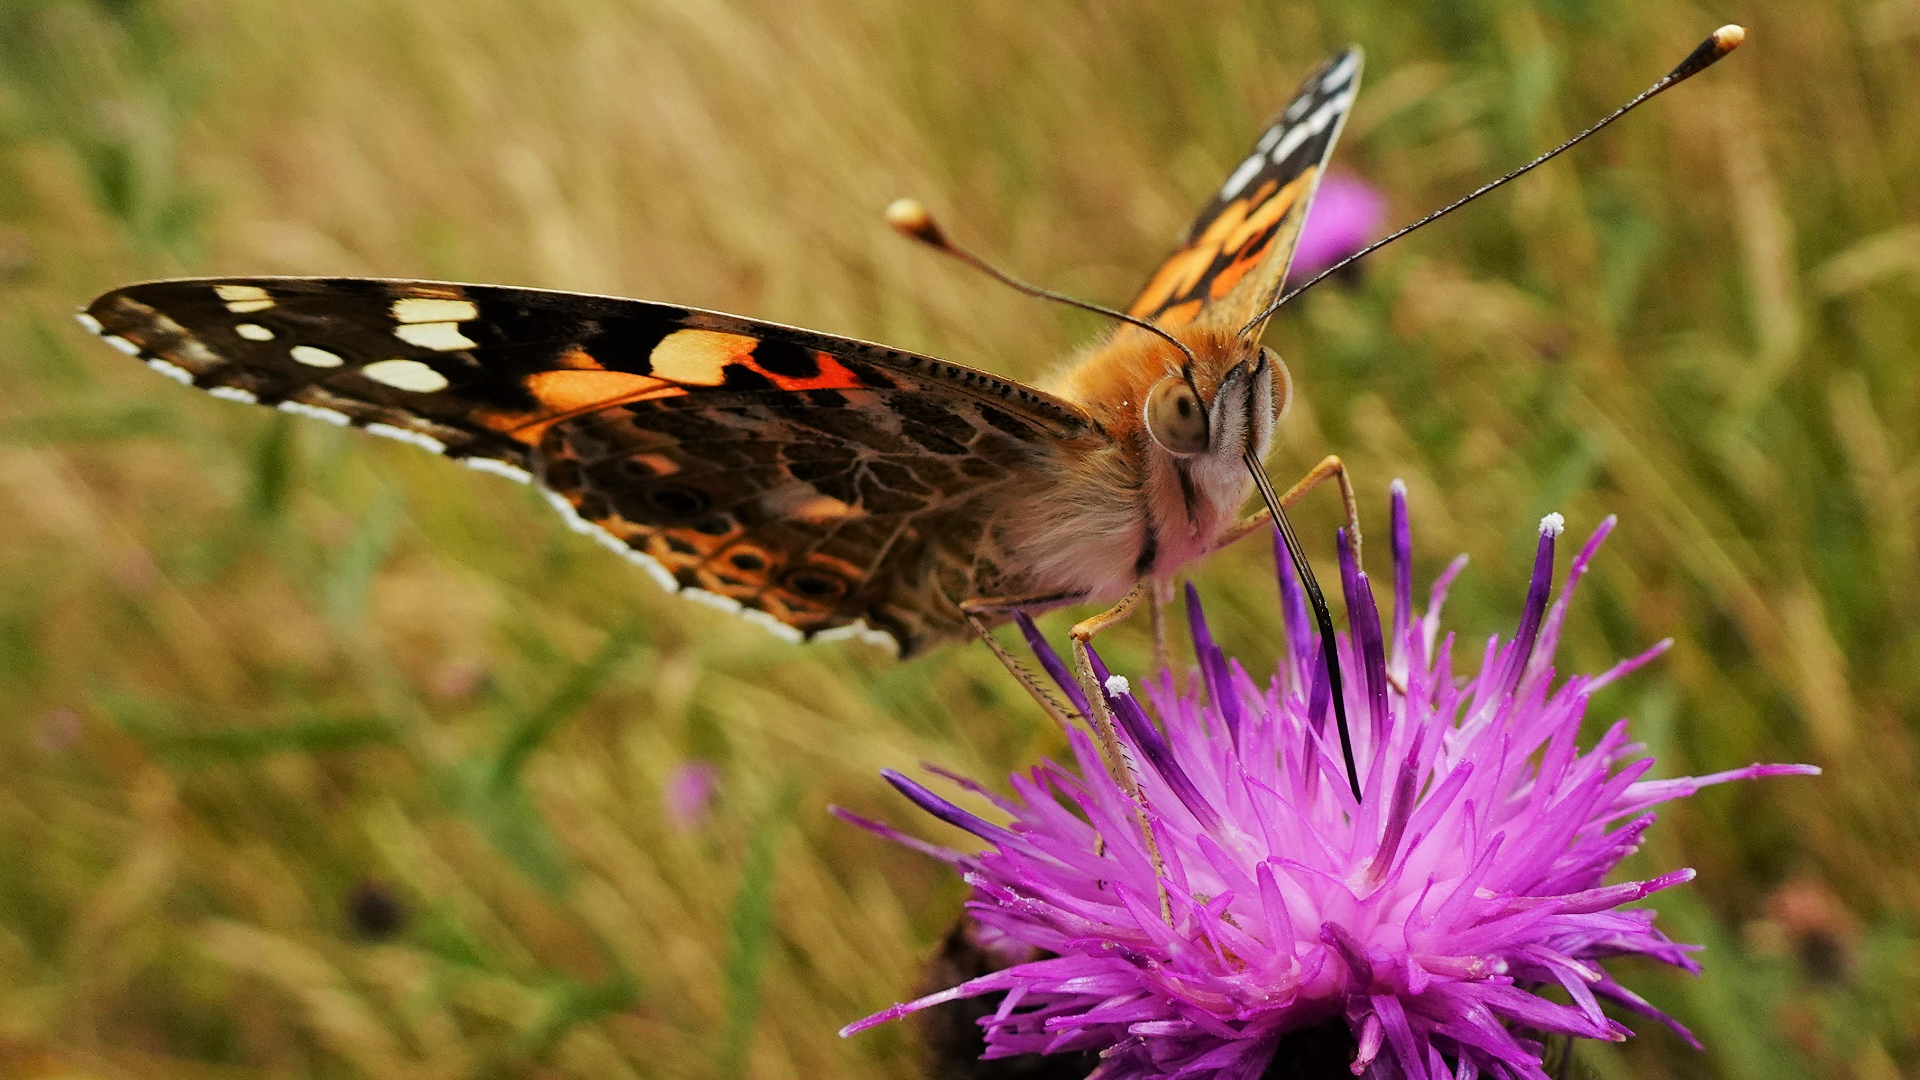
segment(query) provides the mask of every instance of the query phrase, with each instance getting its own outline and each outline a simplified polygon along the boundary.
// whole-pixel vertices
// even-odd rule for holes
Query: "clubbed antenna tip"
[[[1076,299],[1054,291],[1029,284],[1014,277],[952,241],[920,201],[910,198],[899,198],[889,204],[884,212],[885,222],[903,235],[949,255],[1026,295],[1061,303],[1136,326],[1165,340],[1181,353],[1190,365],[1197,362],[1192,349],[1158,325],[1118,310]]]
[[[1737,24],[1727,24],[1717,29],[1670,73],[1666,81],[1670,83],[1690,77],[1728,55],[1744,41],[1746,30]]]
[[[922,203],[913,198],[900,198],[889,204],[885,211],[885,219],[890,226],[907,237],[943,250],[949,249],[950,245],[943,232]]]

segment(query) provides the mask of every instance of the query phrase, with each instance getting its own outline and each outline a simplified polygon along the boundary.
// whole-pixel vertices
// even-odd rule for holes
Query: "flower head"
[[[1287,284],[1288,288],[1297,287],[1342,259],[1357,252],[1378,236],[1387,206],[1384,196],[1366,181],[1340,173],[1331,173],[1322,180],[1303,226]]]
[[[677,767],[668,778],[663,793],[663,805],[668,819],[675,828],[683,832],[694,830],[704,822],[719,786],[719,770],[711,761],[691,760]]]
[[[1575,741],[1590,695],[1663,652],[1666,642],[1601,674],[1556,681],[1549,663],[1566,613],[1566,595],[1548,607],[1559,515],[1543,520],[1531,586],[1514,638],[1488,641],[1477,674],[1459,678],[1437,616],[1462,558],[1439,577],[1424,615],[1414,612],[1404,487],[1394,485],[1392,624],[1384,624],[1343,535],[1340,551],[1351,635],[1339,643],[1363,791],[1355,802],[1329,722],[1328,682],[1302,598],[1280,562],[1287,651],[1265,686],[1215,648],[1192,589],[1186,598],[1200,678],[1183,694],[1165,672],[1145,682],[1145,703],[1097,666],[1143,792],[1161,863],[1143,840],[1135,807],[1083,732],[1070,736],[1077,770],[1048,762],[1013,778],[1011,799],[947,775],[1012,818],[997,826],[891,770],[885,777],[918,806],[986,841],[977,855],[936,848],[877,823],[843,816],[952,863],[974,890],[967,909],[980,926],[1035,957],[849,1025],[846,1034],[949,1000],[1004,993],[984,1026],[988,1057],[1093,1050],[1104,1054],[1096,1077],[1258,1078],[1288,1035],[1344,1021],[1354,1043],[1353,1073],[1420,1080],[1487,1075],[1544,1079],[1541,1041],[1550,1033],[1618,1041],[1630,1033],[1601,1003],[1675,1024],[1604,971],[1603,958],[1638,954],[1694,972],[1691,948],[1670,942],[1632,902],[1693,877],[1685,868],[1644,881],[1604,884],[1654,820],[1650,807],[1726,780],[1817,769],[1758,765],[1697,778],[1658,780],[1621,720],[1582,753]],[[1069,699],[1080,693],[1029,621],[1022,627]],[[1614,523],[1608,518],[1571,562],[1569,594]],[[1537,992],[1563,987],[1566,1005]]]

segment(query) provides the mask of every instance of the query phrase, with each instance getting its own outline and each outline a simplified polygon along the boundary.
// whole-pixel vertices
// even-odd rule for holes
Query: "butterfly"
[[[113,289],[78,313],[83,325],[161,373],[225,399],[262,405],[412,443],[487,472],[538,485],[572,525],[649,570],[662,586],[731,609],[791,638],[875,634],[906,655],[1009,616],[1078,603],[1159,598],[1175,571],[1260,524],[1239,512],[1293,389],[1285,367],[1251,324],[1281,289],[1317,184],[1357,92],[1362,56],[1352,49],[1326,60],[1264,132],[1125,311],[1130,319],[1037,388],[918,353],[728,314],[614,297],[501,286],[376,279],[254,277],[154,281]],[[1333,458],[1306,485],[1344,472]]]

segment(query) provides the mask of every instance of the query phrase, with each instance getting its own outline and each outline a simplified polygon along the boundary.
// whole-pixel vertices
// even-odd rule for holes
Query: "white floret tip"
[[[1117,696],[1130,695],[1130,684],[1127,678],[1122,675],[1115,674],[1108,677],[1104,685],[1108,695]]]
[[[1563,515],[1557,512],[1553,512],[1542,518],[1540,524],[1540,531],[1542,535],[1557,538],[1565,531],[1565,520]]]

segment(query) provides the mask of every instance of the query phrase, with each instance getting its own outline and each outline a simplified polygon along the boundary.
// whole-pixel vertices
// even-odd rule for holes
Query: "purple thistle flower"
[[[662,794],[663,807],[670,823],[679,831],[688,832],[698,828],[704,823],[719,786],[720,775],[717,766],[707,760],[689,760],[676,768],[669,777]]]
[[[1297,287],[1342,259],[1357,252],[1378,236],[1385,215],[1386,201],[1383,195],[1366,181],[1340,173],[1331,173],[1322,180],[1304,223],[1287,283],[1288,288]]]
[[[841,816],[951,863],[974,890],[966,908],[980,927],[1033,957],[848,1025],[845,1035],[951,1000],[1003,994],[985,1019],[986,1058],[1098,1050],[1097,1079],[1168,1077],[1255,1079],[1267,1069],[1285,1037],[1344,1022],[1354,1041],[1353,1075],[1428,1080],[1492,1076],[1543,1079],[1543,1039],[1554,1034],[1621,1041],[1631,1032],[1601,1009],[1602,1001],[1687,1031],[1611,978],[1599,961],[1634,954],[1697,972],[1691,951],[1656,930],[1652,911],[1624,906],[1694,877],[1690,869],[1608,886],[1604,877],[1639,846],[1655,805],[1728,780],[1819,771],[1807,765],[1756,765],[1696,778],[1646,780],[1653,764],[1619,721],[1583,754],[1575,742],[1591,694],[1664,652],[1666,641],[1602,674],[1555,681],[1550,664],[1571,592],[1614,523],[1609,517],[1572,561],[1565,593],[1548,607],[1559,515],[1543,520],[1533,580],[1514,640],[1490,639],[1477,675],[1455,677],[1452,636],[1440,637],[1439,611],[1462,557],[1439,578],[1424,615],[1413,611],[1404,486],[1393,485],[1394,617],[1385,625],[1343,538],[1342,569],[1353,636],[1339,643],[1364,794],[1356,806],[1326,725],[1326,682],[1299,593],[1281,563],[1282,606],[1289,648],[1265,687],[1214,648],[1197,604],[1189,606],[1200,674],[1183,694],[1166,672],[1146,682],[1144,708],[1121,677],[1098,670],[1147,800],[1165,871],[1158,881],[1131,804],[1084,731],[1069,738],[1077,770],[1047,762],[1012,778],[1012,798],[988,797],[1012,822],[996,826],[896,772],[885,777],[921,808],[987,842],[977,855],[935,847],[849,813]],[[1029,631],[1049,672],[1066,674],[1043,640]],[[1547,987],[1563,987],[1568,1005],[1538,994]],[[1172,920],[1161,917],[1160,888],[1171,900]]]

